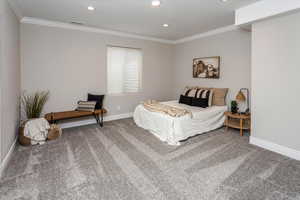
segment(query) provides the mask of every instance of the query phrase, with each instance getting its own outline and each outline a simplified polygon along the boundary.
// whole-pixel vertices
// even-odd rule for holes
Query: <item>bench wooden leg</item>
[[[56,120],[50,120],[49,123],[52,124],[57,124],[59,122]]]

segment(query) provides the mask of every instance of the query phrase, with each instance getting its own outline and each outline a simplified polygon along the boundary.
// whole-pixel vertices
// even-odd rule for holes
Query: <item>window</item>
[[[142,51],[139,49],[128,48],[118,47],[113,47],[111,46],[107,48],[107,85],[108,93],[111,94],[134,93],[139,92],[141,88],[141,82],[142,60]]]

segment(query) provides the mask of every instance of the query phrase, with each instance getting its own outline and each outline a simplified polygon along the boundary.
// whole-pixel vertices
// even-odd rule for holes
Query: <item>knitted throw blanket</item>
[[[189,114],[192,116],[192,113],[188,110],[181,108],[175,107],[168,105],[162,104],[154,100],[150,100],[143,102],[143,104],[144,108],[152,112],[158,112],[166,114],[173,117],[180,117]]]

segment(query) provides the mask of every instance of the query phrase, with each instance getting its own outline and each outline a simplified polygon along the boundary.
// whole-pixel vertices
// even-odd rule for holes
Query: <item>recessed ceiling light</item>
[[[220,0],[223,2],[227,2],[229,0]]]
[[[167,24],[163,24],[163,27],[168,27],[170,25]]]
[[[152,6],[156,7],[160,6],[161,2],[160,0],[152,0]]]
[[[88,10],[93,11],[96,9],[92,6],[88,6]]]

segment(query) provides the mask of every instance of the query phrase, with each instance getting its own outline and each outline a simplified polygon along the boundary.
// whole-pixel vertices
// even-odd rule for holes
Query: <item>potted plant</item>
[[[42,92],[37,92],[30,94],[26,94],[24,93],[21,98],[21,103],[23,110],[23,111],[26,115],[27,120],[28,119],[39,118],[45,105],[49,98],[49,91],[40,91]]]
[[[28,94],[24,93],[21,97],[21,107],[24,114],[26,118],[26,120],[22,122],[20,127],[19,134],[19,140],[20,144],[24,145],[28,145],[32,144],[30,138],[25,137],[24,134],[24,129],[26,122],[27,122],[31,119],[38,118],[40,118],[43,109],[45,105],[49,98],[49,91],[40,91],[42,92],[37,92],[30,94]]]
[[[232,102],[231,100],[231,112],[234,114],[238,112],[238,105],[237,101],[233,100]]]

